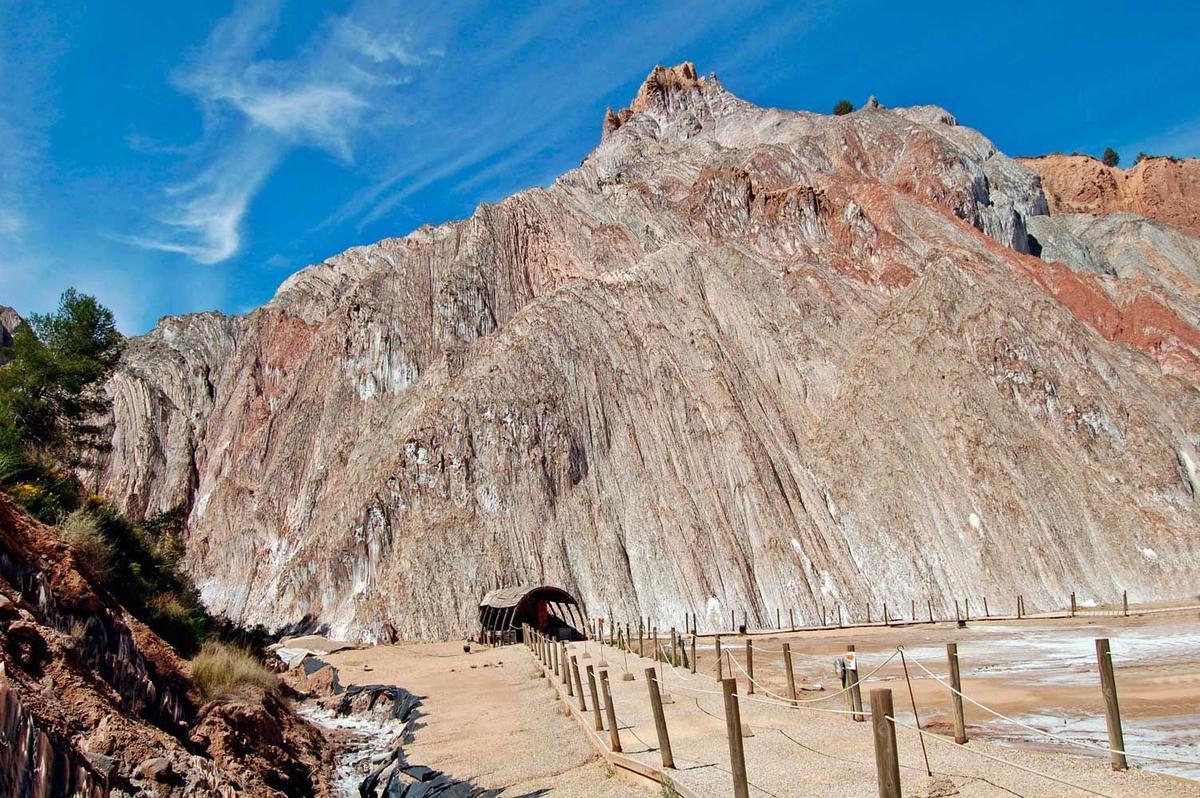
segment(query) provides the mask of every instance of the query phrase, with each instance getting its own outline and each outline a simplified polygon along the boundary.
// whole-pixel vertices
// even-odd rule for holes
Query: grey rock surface
[[[1113,269],[1054,263],[1027,255],[1029,221],[1048,212],[1038,177],[940,108],[872,109],[839,117],[754,107],[686,65],[653,72],[629,108],[605,115],[599,147],[549,188],[524,191],[463,219],[348,251],[293,275],[266,306],[240,319],[210,314],[170,319],[130,348],[113,380],[112,452],[91,479],[125,509],[139,514],[187,508],[187,562],[211,610],[276,629],[309,618],[339,637],[375,640],[389,623],[405,637],[447,637],[471,632],[479,599],[496,586],[539,581],[565,586],[595,614],[673,620],[697,611],[702,629],[726,626],[730,608],[763,623],[781,606],[810,623],[823,605],[860,618],[867,602],[901,607],[930,598],[943,613],[962,597],[1003,609],[1021,592],[1029,607],[1062,606],[1073,589],[1082,600],[1149,599],[1195,592],[1200,368],[1195,274],[1182,269],[1175,291]],[[1091,253],[1085,230],[1061,235]]]

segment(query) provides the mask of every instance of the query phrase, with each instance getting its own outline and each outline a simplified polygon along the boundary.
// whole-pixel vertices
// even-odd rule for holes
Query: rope
[[[913,731],[924,737],[929,737],[945,744],[954,746],[958,750],[968,752],[982,757],[1078,790],[1104,798],[1114,798],[1114,797],[1053,776],[1035,769],[1024,766],[1005,759],[987,754],[975,748],[960,746],[941,736],[901,722],[890,716],[886,716],[888,720],[892,721],[896,726]]]
[[[667,661],[665,662],[660,661],[655,663],[656,666],[661,662],[662,665],[670,666],[672,671],[678,671],[681,666],[671,664],[671,660],[670,655],[667,655],[666,649],[662,647],[662,643],[659,643],[659,650]],[[693,683],[694,681],[703,677],[697,676],[682,677],[677,672],[676,674],[679,678],[683,678]],[[707,676],[703,678],[707,680]]]
[[[756,643],[751,641],[752,648],[756,651],[762,651],[783,654],[783,648],[774,648]]]
[[[802,706],[796,706],[789,703],[781,703],[774,701],[770,701],[746,695],[738,695],[739,700],[742,700],[790,710],[826,713],[828,714],[851,715],[865,718],[871,715],[870,711],[865,709],[861,712],[857,712],[849,710],[837,710],[818,707]]]
[[[869,711],[856,712],[848,710],[835,710],[817,707],[797,706],[790,703],[784,703],[762,699],[747,695],[735,694],[739,701],[747,701],[773,707],[791,710],[818,712],[830,714],[849,715],[854,715],[870,717]],[[724,692],[689,687],[679,684],[675,688],[691,693],[719,696],[724,697]]]
[[[920,723],[918,714],[906,660],[902,646],[899,648],[902,663],[904,668],[904,675],[909,694],[915,724],[919,729]],[[925,768],[928,776],[933,776],[930,766],[924,738],[920,738],[922,752],[925,764]]]
[[[1129,757],[1153,761],[1200,766],[1200,760],[1185,759],[1133,753],[1097,744],[1074,740],[1030,725],[1005,715],[983,704],[954,688],[913,657],[911,661],[946,689],[979,708],[995,716],[1027,730],[1051,739],[1070,745],[1111,754],[1119,754]]]
[[[791,699],[775,693],[757,681],[751,678],[748,672],[735,660],[731,660],[746,677],[751,682],[765,693],[777,699],[791,703],[812,703],[829,700],[852,690],[855,685],[851,685],[833,693],[805,699]],[[861,677],[858,683],[859,687],[871,678],[900,653],[899,648],[878,666],[865,676]]]

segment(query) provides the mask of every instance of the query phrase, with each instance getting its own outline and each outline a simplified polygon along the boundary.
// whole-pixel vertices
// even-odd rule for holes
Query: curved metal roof
[[[486,594],[481,602],[480,607],[507,608],[517,606],[528,595],[535,592],[545,592],[550,600],[573,604],[577,604],[576,600],[566,591],[558,587],[547,585],[526,584],[518,586],[497,588]]]

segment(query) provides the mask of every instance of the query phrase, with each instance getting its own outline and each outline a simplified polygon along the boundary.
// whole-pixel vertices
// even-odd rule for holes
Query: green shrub
[[[185,657],[194,655],[200,648],[206,636],[206,614],[194,595],[184,595],[173,592],[165,592],[152,596],[148,602],[148,613],[145,621],[149,627]]]
[[[66,516],[56,529],[59,539],[70,547],[74,553],[78,566],[95,580],[102,583],[108,579],[113,555],[113,547],[103,534],[96,518],[86,511],[78,510]]]
[[[854,111],[855,109],[854,105],[847,99],[842,98],[836,103],[833,109],[833,113],[836,115],[845,115]]]
[[[204,704],[219,699],[247,698],[252,699],[278,690],[278,678],[246,650],[214,641],[204,644],[195,658],[191,660],[192,677],[200,689]]]
[[[1109,147],[1104,152],[1101,159],[1106,166],[1112,167],[1116,167],[1119,165],[1120,159],[1119,155],[1113,148]]]

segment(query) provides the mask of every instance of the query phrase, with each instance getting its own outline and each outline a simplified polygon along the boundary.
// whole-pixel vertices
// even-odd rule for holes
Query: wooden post
[[[889,625],[889,616],[887,602],[883,602],[883,620],[885,626]]]
[[[857,657],[856,660],[856,669],[847,671],[847,679],[850,690],[850,694],[851,708],[853,713],[852,718],[855,722],[863,722],[865,719],[862,713],[862,700],[857,668]],[[847,644],[847,652],[855,652],[855,646],[852,644]]]
[[[716,668],[716,679],[720,682],[723,678],[723,668],[722,657],[721,640],[720,635],[715,635]]]
[[[597,731],[603,731],[603,724],[600,712],[601,707],[599,701],[596,679],[592,664],[587,664],[586,669],[589,686],[589,690],[593,706],[594,718],[594,729]]]
[[[781,610],[777,606],[776,611],[776,629],[781,629]]]
[[[961,692],[960,668],[956,643],[948,643],[946,647],[949,664],[950,678],[950,685],[953,691],[951,695],[955,742],[959,744],[965,744],[967,740]]]
[[[1017,600],[1017,618],[1020,619],[1022,618],[1022,605],[1023,601],[1022,596],[1018,593]]]
[[[753,649],[751,640],[747,639],[746,644],[746,657],[748,680],[748,685],[747,694],[754,694],[753,665]]]
[[[1072,591],[1070,595],[1070,617],[1074,617],[1077,611],[1076,592]]]
[[[559,647],[551,642],[551,657],[553,664],[554,673],[556,677],[560,676]]]
[[[696,654],[696,641],[697,637],[694,632],[691,639],[690,673],[695,674],[697,669]]]
[[[651,633],[652,657],[656,662],[661,660],[660,651],[658,643],[657,627],[651,627]]]
[[[578,699],[580,712],[586,712],[586,705],[580,672],[576,656],[571,656],[571,665],[575,687],[575,693]]]
[[[915,600],[910,600],[910,617],[915,623]]]
[[[791,631],[795,631],[795,626],[794,609],[789,607],[789,620]]]
[[[932,623],[934,622],[934,618],[932,610],[932,601],[927,599],[927,605],[929,618],[929,622]]]
[[[645,677],[647,685],[656,728],[663,767],[672,769],[675,767],[667,728],[655,668],[645,668]]]
[[[969,598],[964,598],[964,611],[965,619],[968,623],[971,619],[970,612]]]
[[[609,727],[610,737],[610,747],[613,752],[622,752],[621,746],[615,713],[615,709],[613,705],[607,670],[601,670],[599,675],[601,684]]]
[[[571,691],[570,687],[569,664],[567,657],[566,641],[559,641],[559,651],[558,658],[562,666],[561,671],[561,683],[567,686],[569,696]]]
[[[880,798],[901,798],[901,793],[898,758],[894,723],[890,718],[894,716],[892,694],[891,689],[872,689],[870,696],[872,726],[877,772],[878,789]]]
[[[824,627],[827,625],[826,620],[826,607],[822,604],[820,608],[820,612],[821,626]]]
[[[842,609],[840,603],[837,608],[837,614],[838,624],[837,624],[839,628],[842,627]]]
[[[1109,748],[1114,750],[1111,756],[1112,770],[1126,770],[1128,766],[1126,758],[1116,685],[1108,639],[1101,638],[1095,641],[1096,650],[1100,673],[1102,690],[1105,702],[1106,719],[1109,739]]]
[[[783,643],[782,647],[789,699],[794,702],[796,699],[796,692],[792,657],[789,643]]]
[[[733,785],[734,798],[749,798],[749,793],[744,755],[739,706],[735,678],[721,680],[730,757],[730,769]]]
[[[731,633],[736,633],[736,623],[734,609],[730,609],[730,615],[731,623],[730,625]]]
[[[868,601],[866,608],[866,624],[870,625],[872,621],[871,620],[871,607]]]
[[[641,620],[639,617],[639,646],[638,653],[639,657],[644,657],[644,628]]]
[[[1128,597],[1127,590],[1123,590],[1123,615],[1127,617],[1129,613],[1128,602]]]
[[[983,598],[984,616],[986,618],[990,617],[990,613],[989,613],[987,600],[986,596]]]
[[[674,667],[678,665],[677,637],[675,628],[671,627],[671,665]]]

